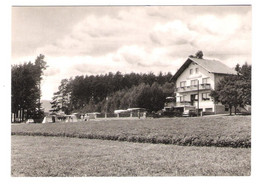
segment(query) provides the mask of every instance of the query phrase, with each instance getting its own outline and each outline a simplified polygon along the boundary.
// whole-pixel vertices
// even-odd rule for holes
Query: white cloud
[[[209,14],[207,15],[199,16],[194,20],[192,21],[190,26],[194,29],[197,30],[202,33],[208,33],[216,35],[228,36],[235,33],[239,28],[241,24],[240,23],[240,17],[237,15],[228,15],[224,17],[218,17],[217,15],[213,15]]]
[[[221,60],[230,66],[246,61],[251,62],[251,13],[250,8],[241,10],[239,7],[173,7],[169,6],[167,7],[121,7],[110,9],[102,8],[102,13],[100,13],[101,9],[91,9],[90,13],[81,12],[74,24],[70,20],[70,26],[63,26],[67,29],[60,35],[58,30],[55,37],[55,28],[51,32],[51,39],[46,39],[42,46],[41,41],[34,40],[33,49],[28,53],[24,52],[24,57],[27,62],[31,53],[34,54],[32,62],[39,53],[45,54],[49,67],[46,71],[45,81],[42,89],[46,90],[44,97],[50,96],[51,91],[57,88],[61,79],[77,75],[96,74],[120,71],[123,73],[134,72],[147,72],[151,71],[157,73],[160,71],[167,72],[169,71],[174,73],[181,65],[189,55],[194,54],[198,50],[203,50],[205,58],[209,58]],[[19,38],[19,43],[23,44],[21,36],[17,33],[15,38]],[[55,20],[63,19],[57,13]],[[24,48],[31,43],[25,41]],[[37,39],[34,34],[30,38]],[[17,63],[17,57],[12,62]],[[19,58],[19,61],[24,60],[23,58]],[[48,32],[50,26],[45,30]],[[38,32],[32,30],[30,33]],[[44,21],[44,16],[40,19]],[[32,29],[33,26],[27,26]],[[42,36],[46,37],[47,33]],[[22,45],[18,46],[23,49]],[[50,90],[47,90],[49,85]]]
[[[165,24],[161,24],[159,23],[155,25],[151,33],[151,37],[153,38],[159,43],[163,45],[171,45],[175,44],[179,45],[183,44],[187,44],[193,41],[197,33],[191,30],[187,27],[187,24],[180,20],[174,20],[176,21],[169,22]]]

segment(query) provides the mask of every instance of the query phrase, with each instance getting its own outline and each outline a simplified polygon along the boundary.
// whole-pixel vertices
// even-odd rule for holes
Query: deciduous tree
[[[237,75],[233,75],[224,77],[217,85],[215,90],[211,92],[211,96],[213,97],[215,102],[217,103],[219,102],[225,105],[228,105],[230,110],[230,114],[232,113],[231,110],[233,106],[235,109],[235,113],[238,106],[239,106],[243,107],[247,105],[251,105],[251,66],[246,63],[241,67],[238,65],[236,65],[235,70],[237,71]]]

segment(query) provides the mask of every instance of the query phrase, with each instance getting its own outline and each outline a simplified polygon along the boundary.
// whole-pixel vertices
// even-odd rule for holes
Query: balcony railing
[[[181,102],[173,102],[169,104],[165,103],[164,106],[164,108],[181,107],[179,106],[195,106],[196,104],[196,102],[193,102],[193,104],[189,101],[183,101]]]
[[[194,101],[193,103],[190,101],[184,101],[180,102],[176,102],[175,107],[188,106],[198,107],[197,106],[197,101]]]
[[[176,102],[176,106],[190,105],[191,105],[191,102],[189,101],[182,101],[180,102]]]
[[[199,86],[197,85],[193,85],[189,86],[179,87],[174,90],[177,92],[186,92],[190,91],[203,90],[211,89],[211,85],[209,84],[200,84]]]

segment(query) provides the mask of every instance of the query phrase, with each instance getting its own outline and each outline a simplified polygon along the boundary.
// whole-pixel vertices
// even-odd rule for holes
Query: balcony
[[[206,90],[211,89],[211,85],[209,84],[201,84],[198,86],[199,85],[194,85],[181,87],[175,88],[175,91],[178,92],[185,92],[194,91],[201,90],[199,91],[204,90]]]
[[[183,101],[179,102],[176,102],[176,106],[191,106],[191,102],[189,101]]]
[[[190,101],[183,101],[181,102],[173,102],[169,104],[165,103],[164,109],[168,109],[169,108],[170,109],[174,107],[178,107],[189,106],[194,106],[198,103],[194,102],[193,101],[193,105]]]

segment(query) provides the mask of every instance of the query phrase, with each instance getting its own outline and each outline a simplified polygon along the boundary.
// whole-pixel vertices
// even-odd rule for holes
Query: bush
[[[250,117],[237,117],[220,117],[216,118],[212,117],[202,118],[204,117],[190,118],[155,119],[138,120],[110,121],[89,122],[67,123],[43,124],[25,124],[13,125],[12,128],[11,135],[21,135],[44,136],[75,137],[79,138],[98,139],[110,140],[127,141],[131,142],[171,144],[187,146],[206,146],[229,147],[239,147],[246,148],[251,147],[251,128]]]

